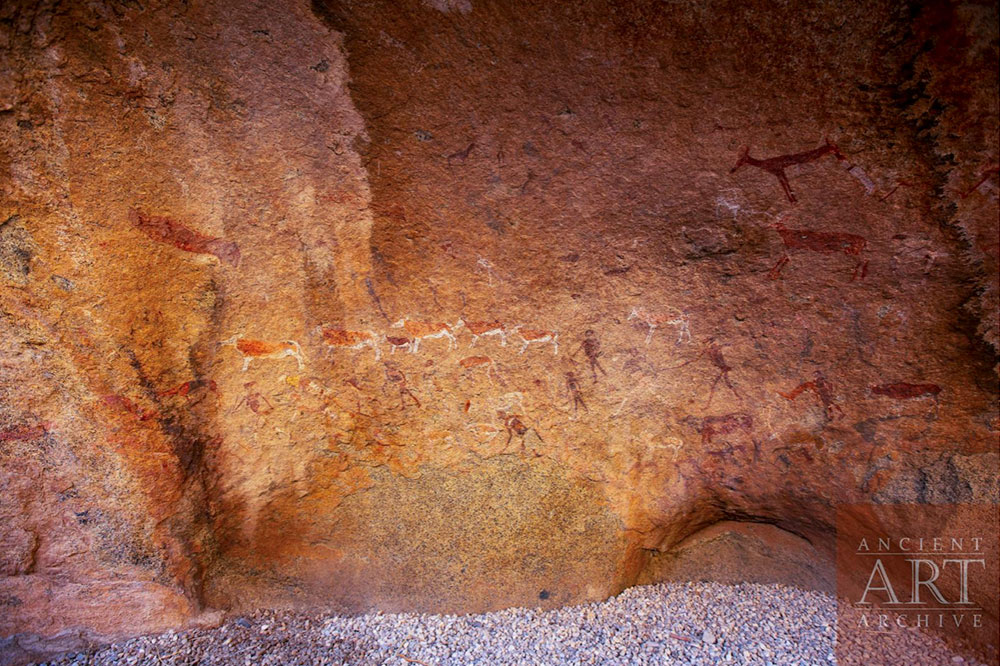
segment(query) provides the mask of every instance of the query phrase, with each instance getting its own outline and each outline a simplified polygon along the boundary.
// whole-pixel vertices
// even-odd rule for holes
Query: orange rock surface
[[[998,108],[996,6],[937,2],[908,14],[896,3],[797,2],[784,11],[764,2],[336,2],[157,2],[5,3],[0,10],[0,602],[0,647],[13,654],[207,621],[211,609],[300,606],[475,612],[512,605],[555,606],[608,596],[636,582],[664,578],[673,549],[720,521],[770,523],[831,557],[836,505],[874,503],[997,503]]]

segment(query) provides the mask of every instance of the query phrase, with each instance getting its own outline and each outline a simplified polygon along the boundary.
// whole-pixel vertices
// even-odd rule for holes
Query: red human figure
[[[707,354],[712,364],[719,370],[719,374],[714,379],[711,387],[709,399],[706,405],[706,410],[711,404],[718,384],[720,380],[724,381],[726,386],[730,389],[737,398],[741,398],[740,394],[735,388],[730,379],[729,374],[734,368],[727,363],[724,357],[721,347],[716,344],[714,338],[710,338],[706,343],[705,349],[694,358],[672,368],[671,369],[681,368],[700,359]]]
[[[577,414],[577,407],[582,407],[585,412],[590,412],[583,400],[578,379],[574,372],[568,370],[565,374],[567,389],[573,401],[574,414]]]
[[[832,420],[845,415],[842,409],[834,400],[832,388],[821,371],[816,371],[814,380],[805,382],[801,384],[788,393],[778,391],[780,395],[790,401],[794,401],[799,395],[805,391],[811,391],[817,396],[824,407],[827,419]]]

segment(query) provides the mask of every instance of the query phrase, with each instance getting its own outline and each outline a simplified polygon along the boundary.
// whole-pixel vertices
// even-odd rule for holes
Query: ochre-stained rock
[[[467,612],[516,605],[554,606],[606,597],[636,582],[707,574],[675,563],[716,523],[768,523],[811,544],[805,552],[771,548],[766,576],[801,565],[806,551],[832,559],[837,505],[870,503],[997,503],[998,106],[996,6],[981,3],[797,2],[781,9],[764,2],[553,2],[484,0],[155,2],[7,2],[0,7],[0,637],[14,657],[213,619],[212,609],[307,606]],[[734,546],[705,571],[733,571]],[[825,586],[830,578],[802,575],[798,583]]]

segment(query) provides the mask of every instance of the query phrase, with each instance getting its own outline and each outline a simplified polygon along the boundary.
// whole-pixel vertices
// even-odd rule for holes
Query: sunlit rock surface
[[[335,2],[211,2],[5,3],[0,12],[0,633],[10,653],[212,621],[210,610],[315,605],[351,610],[483,611],[511,605],[554,606],[606,597],[632,584],[713,570],[677,567],[698,531],[721,521],[770,523],[784,541],[830,560],[835,505],[866,502],[997,503],[997,12],[990,4],[800,3],[780,11],[769,3]],[[828,573],[788,566],[789,582],[822,587],[833,579]],[[787,554],[776,547],[758,579],[768,579]]]

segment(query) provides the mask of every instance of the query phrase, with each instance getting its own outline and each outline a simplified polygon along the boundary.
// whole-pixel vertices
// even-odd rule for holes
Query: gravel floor
[[[730,664],[903,664],[907,666],[980,663],[954,655],[938,638],[907,630],[879,637],[878,649],[842,641],[835,658],[836,609],[833,596],[778,585],[689,583],[635,587],[608,601],[547,611],[512,609],[480,615],[458,616],[407,614],[375,614],[353,617],[266,612],[244,617],[230,617],[218,628],[142,637],[86,653],[71,654],[47,664],[129,665],[133,664],[178,665],[212,664],[265,665],[341,665],[442,666],[448,664]]]

